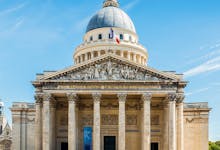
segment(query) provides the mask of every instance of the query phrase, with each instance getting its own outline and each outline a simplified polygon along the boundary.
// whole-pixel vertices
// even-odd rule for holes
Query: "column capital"
[[[117,95],[119,102],[125,102],[127,97],[127,93],[118,93]]]
[[[66,95],[69,102],[76,102],[78,99],[78,97],[76,93],[67,93]]]
[[[182,93],[177,93],[177,103],[182,103],[185,97],[186,96]]]
[[[173,102],[177,100],[177,94],[175,93],[168,93],[167,98],[168,102]]]
[[[43,93],[43,100],[46,101],[51,101],[49,100],[53,99],[52,94],[50,93]]]
[[[100,102],[101,100],[101,93],[92,93],[92,97],[95,103],[96,102]]]
[[[144,101],[151,101],[152,95],[151,93],[144,93],[144,95],[143,93],[141,97],[142,101],[146,102]]]
[[[41,93],[36,93],[34,97],[35,99],[36,104],[38,104],[42,103],[43,99],[43,94]]]

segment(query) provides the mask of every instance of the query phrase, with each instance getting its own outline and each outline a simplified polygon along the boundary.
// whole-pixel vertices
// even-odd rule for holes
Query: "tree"
[[[220,150],[220,146],[218,145],[219,143],[219,141],[215,142],[209,142],[209,150]]]

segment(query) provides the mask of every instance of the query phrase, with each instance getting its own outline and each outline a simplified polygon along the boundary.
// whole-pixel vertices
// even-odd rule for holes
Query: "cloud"
[[[122,7],[123,10],[128,11],[134,7],[139,1],[140,0],[134,0],[132,1],[126,5]]]
[[[191,77],[202,73],[206,73],[212,71],[220,70],[220,56],[216,57],[207,61],[204,63],[188,70],[189,71],[184,72],[185,77],[188,78],[186,77]]]
[[[201,93],[206,91],[210,89],[209,87],[205,88],[199,89],[198,90],[191,92],[186,93],[185,95],[188,96],[195,94]]]
[[[25,7],[27,3],[25,2],[20,4],[19,4],[11,8],[10,8],[0,11],[0,16],[3,16],[17,11]]]

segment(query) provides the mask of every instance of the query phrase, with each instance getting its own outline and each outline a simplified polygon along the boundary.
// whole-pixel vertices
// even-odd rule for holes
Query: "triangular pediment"
[[[60,81],[64,80],[73,81],[103,81],[113,81],[111,80],[119,81],[123,80],[130,81],[157,81],[166,80],[179,81],[180,77],[177,75],[170,73],[169,73],[158,71],[147,66],[140,65],[136,63],[134,63],[122,58],[114,55],[109,54],[102,57],[100,57],[92,61],[88,61],[87,63],[75,65],[66,69],[45,75],[38,79],[38,81],[41,80],[53,80]]]

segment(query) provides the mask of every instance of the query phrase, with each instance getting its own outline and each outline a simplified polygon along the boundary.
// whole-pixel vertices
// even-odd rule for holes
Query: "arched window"
[[[99,40],[103,39],[102,38],[102,34],[99,34],[98,37]]]
[[[93,41],[93,36],[90,36],[90,41]]]

